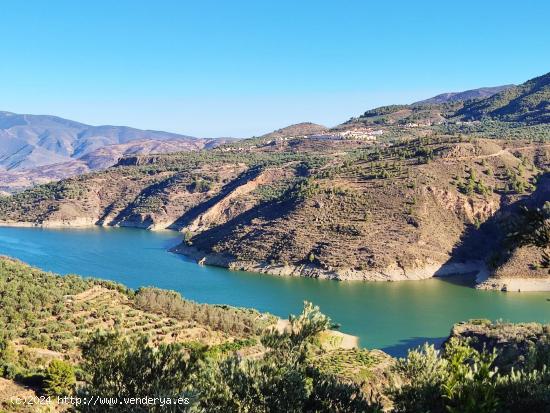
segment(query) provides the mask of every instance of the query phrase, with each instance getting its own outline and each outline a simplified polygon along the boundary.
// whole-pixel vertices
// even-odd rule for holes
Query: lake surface
[[[359,336],[362,346],[383,349],[393,355],[405,355],[406,349],[427,341],[439,342],[447,336],[453,323],[472,318],[501,319],[507,321],[529,321],[550,322],[550,293],[505,293],[490,291],[481,291],[440,279],[386,283],[341,282],[322,280],[280,277],[231,271],[214,267],[202,267],[180,255],[166,251],[181,241],[181,234],[167,231],[153,232],[137,229],[115,228],[69,229],[14,228],[0,227],[0,254],[11,256],[43,269],[63,274],[73,273],[117,281],[130,287],[151,286],[176,290],[185,297],[199,302],[251,307],[283,317],[300,312],[304,300],[312,301],[341,326],[341,331]]]

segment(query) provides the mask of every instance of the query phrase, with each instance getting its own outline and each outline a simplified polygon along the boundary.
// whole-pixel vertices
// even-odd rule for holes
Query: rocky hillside
[[[537,120],[545,120],[549,110],[544,101],[546,75],[482,100],[431,105],[396,105],[374,109],[331,130],[310,123],[294,125],[260,137],[228,143],[214,149],[183,153],[123,156],[113,168],[40,186],[0,201],[0,221],[20,225],[71,226],[101,225],[130,226],[151,229],[167,228],[185,232],[185,242],[175,250],[194,257],[202,263],[267,273],[353,280],[386,280],[417,279],[454,273],[476,273],[478,283],[485,288],[520,289],[549,289],[548,277],[536,266],[536,250],[507,243],[508,223],[515,221],[522,207],[540,208],[549,198],[550,142],[548,125],[500,121],[460,121],[456,114],[474,104],[502,101],[504,94],[517,96],[515,114],[525,113],[518,101],[529,102],[539,99]],[[503,280],[528,279],[531,287],[519,286]]]

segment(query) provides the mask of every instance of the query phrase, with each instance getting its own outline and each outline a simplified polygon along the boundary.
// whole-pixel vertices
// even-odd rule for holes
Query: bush
[[[44,387],[45,393],[50,396],[66,396],[72,394],[76,382],[75,371],[72,365],[62,360],[55,359],[50,362],[45,374]]]
[[[241,309],[225,306],[217,306],[201,304],[182,298],[180,294],[174,291],[170,291],[153,288],[140,288],[136,293],[134,301],[136,307],[145,311],[157,313],[185,321],[193,321],[210,327],[214,330],[240,335],[249,335],[259,334],[270,320],[261,321],[257,311]]]
[[[528,367],[518,370],[512,369],[509,373],[499,374],[495,363],[497,352],[479,351],[470,346],[469,342],[453,338],[447,344],[443,352],[437,351],[434,346],[426,345],[420,349],[410,351],[407,358],[399,360],[396,366],[396,370],[404,380],[404,384],[391,389],[389,393],[396,413],[413,413],[422,412],[441,413],[445,412],[456,413],[522,413],[527,411],[531,413],[550,412],[550,374],[545,365],[539,370]]]
[[[82,345],[83,367],[86,373],[86,384],[80,391],[82,397],[143,397],[178,397],[183,394],[189,379],[191,371],[197,366],[195,352],[185,353],[179,344],[164,344],[157,347],[150,346],[146,337],[142,337],[136,340],[132,340],[117,333],[111,333],[105,334],[97,332],[87,342]],[[116,411],[127,412],[141,411],[154,412],[162,412],[169,411],[159,405],[141,406],[136,411],[136,406],[129,405],[122,407]],[[92,412],[112,411],[109,406],[84,406],[81,411]],[[183,409],[174,411],[185,411],[186,406],[178,406]]]

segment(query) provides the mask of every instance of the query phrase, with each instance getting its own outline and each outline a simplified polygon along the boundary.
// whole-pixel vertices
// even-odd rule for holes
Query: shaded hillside
[[[550,248],[550,241],[548,237],[550,226],[550,175],[548,172],[539,176],[537,183],[537,189],[529,196],[522,199],[506,208],[492,220],[501,231],[500,237],[492,237],[498,242],[490,256],[489,264],[493,267],[493,276],[481,284],[481,288],[501,289],[508,291],[550,290],[550,274],[548,266],[548,248]],[[533,241],[539,236],[536,242]]]
[[[465,120],[479,120],[484,118],[488,118],[510,122],[523,122],[532,124],[539,123],[550,123],[550,72],[544,75],[530,80],[518,86],[512,87],[483,100],[475,102],[469,102],[455,114]]]
[[[430,98],[413,103],[413,105],[438,104],[476,99],[481,99],[486,98],[510,88],[515,85],[502,85],[504,86],[488,87],[479,88],[460,92],[453,92],[443,93]]]

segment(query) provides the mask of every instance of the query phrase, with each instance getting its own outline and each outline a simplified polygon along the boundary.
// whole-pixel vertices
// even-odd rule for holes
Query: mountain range
[[[135,154],[161,153],[211,148],[230,139],[202,139],[168,132],[136,129],[124,126],[92,126],[54,116],[17,114],[9,112],[0,112],[0,190],[9,191],[18,190],[32,185],[104,168],[115,164],[121,156]]]

